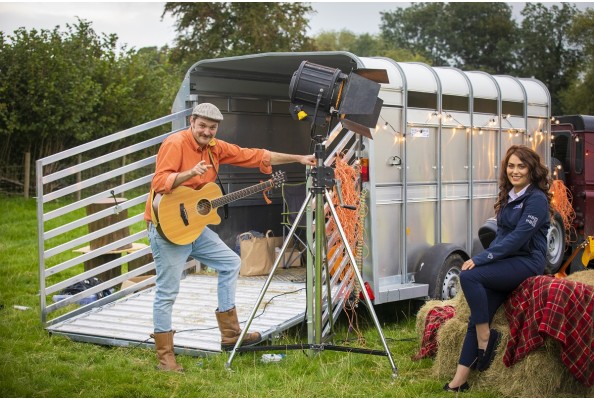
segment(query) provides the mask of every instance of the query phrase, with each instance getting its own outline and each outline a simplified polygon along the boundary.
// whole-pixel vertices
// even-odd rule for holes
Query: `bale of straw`
[[[510,335],[509,327],[503,305],[497,312],[493,320],[492,327],[498,330],[502,335],[493,364],[486,372],[472,371],[468,383],[477,389],[488,388],[497,390],[507,397],[594,397],[594,387],[588,388],[577,381],[561,361],[560,355],[561,349],[560,344],[551,338],[546,338],[544,345],[509,368],[502,361]],[[429,301],[417,314],[417,331],[422,335],[426,316],[433,307],[438,306],[453,305],[456,309],[456,315],[442,325],[437,334],[438,348],[432,370],[433,375],[439,378],[450,379],[455,373],[462,345],[466,333],[470,310],[461,290],[454,299],[447,301]],[[594,283],[594,271],[587,270],[570,275],[570,279],[588,284]]]
[[[509,368],[505,366],[502,359],[509,336],[509,329],[502,336],[502,341],[498,349],[497,355],[491,367],[480,376],[472,385],[478,388],[487,387],[496,389],[506,397],[544,397],[548,398],[563,397],[586,397],[589,389],[577,381],[560,360],[561,345],[552,338],[545,339],[545,344],[540,348],[530,353],[526,357]]]
[[[464,309],[460,315],[457,311],[455,317],[446,322],[439,330],[437,335],[438,345],[438,349],[432,371],[436,376],[441,378],[453,376],[457,366],[464,339],[468,326],[468,320],[470,313],[467,303],[462,294],[457,303]],[[503,307],[497,311],[491,326],[509,337],[509,328]],[[501,341],[497,352],[503,356],[501,348],[505,349]]]
[[[437,352],[432,369],[432,373],[439,378],[451,378],[455,373],[459,358],[463,340],[467,330],[467,321],[463,321],[455,317],[443,323],[437,334],[438,347]]]
[[[452,306],[455,310],[455,317],[467,320],[470,315],[470,310],[460,288],[458,283],[457,293],[454,298],[447,300],[429,300],[420,308],[416,315],[416,320],[415,329],[419,337],[419,343],[421,343],[423,337],[427,316],[433,308],[438,307]]]
[[[451,305],[455,307],[456,313],[456,318],[458,318],[465,321],[469,319],[470,313],[470,309],[463,293],[460,286],[460,284],[458,281],[457,287],[456,294],[454,298],[449,301]]]
[[[588,285],[593,287],[594,289],[594,269],[587,269],[589,270],[585,270],[573,273],[566,277],[565,279],[572,281],[580,282]]]
[[[426,321],[427,316],[432,309],[436,307],[443,306],[447,303],[439,300],[429,300],[419,309],[416,315],[415,331],[419,336],[421,342],[423,337]]]

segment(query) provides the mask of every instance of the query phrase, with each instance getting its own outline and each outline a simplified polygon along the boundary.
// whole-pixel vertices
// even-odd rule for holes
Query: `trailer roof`
[[[435,67],[434,69],[441,82],[442,89],[442,93],[445,94],[464,96],[468,97],[472,95],[472,89],[470,80],[467,77],[464,72],[456,68],[448,67]]]
[[[575,131],[590,131],[594,132],[594,116],[584,115],[571,115],[569,116],[559,116],[553,117],[561,123],[569,123],[573,125]]]
[[[473,97],[487,99],[497,99],[499,96],[499,89],[497,84],[494,80],[492,76],[486,73],[478,71],[472,71],[468,72],[464,72],[470,81],[472,85]]]
[[[518,78],[518,80],[524,87],[526,91],[527,100],[529,104],[549,105],[550,100],[550,96],[548,90],[545,85],[541,82],[535,79],[529,78]]]
[[[407,85],[407,89],[410,91],[427,92],[436,93],[440,88],[440,82],[432,67],[422,63],[413,63],[403,62],[398,64],[406,77]]]
[[[350,72],[352,69],[361,68],[362,64],[356,56],[347,52],[298,52],[293,53],[266,53],[224,58],[202,60],[194,64],[187,73],[202,76],[232,76],[236,78],[243,75],[250,79],[259,75],[263,76],[269,81],[277,80],[289,83],[293,73],[297,70],[301,62],[305,60],[315,63],[337,68],[346,73]]]
[[[503,101],[524,102],[525,100],[526,94],[524,89],[520,82],[515,78],[508,76],[495,75],[494,78],[497,82],[500,88],[501,92],[501,97]]]

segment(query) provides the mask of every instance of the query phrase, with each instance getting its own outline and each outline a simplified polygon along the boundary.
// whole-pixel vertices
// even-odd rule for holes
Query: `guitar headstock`
[[[270,181],[272,182],[273,186],[277,188],[281,186],[280,185],[286,181],[286,173],[283,171],[278,171],[273,173],[271,178]]]

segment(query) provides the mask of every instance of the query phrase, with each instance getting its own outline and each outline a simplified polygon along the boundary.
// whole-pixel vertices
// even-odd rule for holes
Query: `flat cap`
[[[210,103],[202,103],[196,106],[195,106],[191,114],[208,119],[216,121],[221,121],[224,119],[222,114],[218,108],[214,105]]]

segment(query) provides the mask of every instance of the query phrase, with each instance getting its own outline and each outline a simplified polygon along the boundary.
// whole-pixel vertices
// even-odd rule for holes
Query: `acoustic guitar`
[[[270,180],[228,194],[223,196],[219,186],[211,182],[205,184],[195,190],[185,186],[179,186],[170,193],[166,194],[156,194],[153,201],[153,208],[158,221],[156,228],[162,237],[175,244],[184,245],[193,242],[202,232],[207,225],[217,225],[222,221],[216,210],[220,207],[234,201],[273,187],[277,187],[286,180],[286,175],[282,170],[273,174]]]

